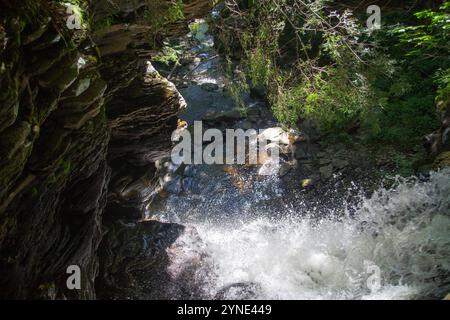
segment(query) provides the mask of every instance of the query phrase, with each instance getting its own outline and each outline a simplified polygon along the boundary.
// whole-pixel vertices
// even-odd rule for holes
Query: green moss
[[[158,47],[159,45],[157,38],[158,35],[164,34],[165,28],[168,24],[172,24],[184,19],[184,5],[182,0],[178,0],[169,2],[158,0],[147,2],[142,15],[143,22],[151,27],[152,32],[149,36],[149,42],[152,47]]]
[[[64,175],[67,176],[70,174],[71,170],[71,163],[72,162],[63,160],[61,163],[62,169]]]
[[[152,61],[155,62],[163,64],[167,66],[173,65],[174,64],[178,62],[178,53],[174,48],[167,46],[165,46],[162,50],[162,52],[152,58]]]
[[[444,152],[439,155],[438,156],[434,162],[433,167],[436,169],[448,167],[450,167],[450,151],[446,151],[448,152]]]
[[[62,159],[60,159],[55,165],[55,170],[51,172],[47,179],[47,183],[51,185],[62,185],[66,183],[70,175],[71,171],[71,166],[72,166],[70,161]]]

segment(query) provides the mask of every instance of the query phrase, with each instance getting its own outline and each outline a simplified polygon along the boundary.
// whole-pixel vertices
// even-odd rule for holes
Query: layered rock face
[[[105,2],[100,1],[94,6],[96,19],[102,20],[106,14],[114,14],[118,19],[115,25],[100,30],[92,35],[97,44],[103,60],[100,71],[105,79],[109,79],[106,97],[106,110],[111,131],[111,137],[108,154],[108,162],[113,170],[109,187],[108,202],[103,219],[103,225],[108,231],[104,237],[99,251],[101,270],[97,285],[98,298],[158,298],[149,291],[167,282],[167,277],[149,277],[149,270],[158,269],[164,270],[164,265],[168,262],[164,251],[182,231],[182,226],[143,221],[146,206],[151,202],[159,185],[159,180],[155,177],[156,169],[154,163],[168,155],[171,147],[171,135],[177,124],[177,113],[187,105],[183,98],[172,83],[161,77],[148,60],[155,51],[148,39],[154,27],[147,25],[147,20],[139,18],[139,13],[146,8],[147,1],[135,1],[132,12],[128,1],[117,1],[118,7],[112,8]],[[165,29],[165,36],[174,36],[187,31],[186,21],[196,14],[200,16],[206,14],[209,7],[209,1],[194,1],[195,7],[189,7],[192,2],[187,1],[184,10],[184,19]],[[166,3],[159,3],[163,8]]]
[[[94,34],[89,27],[88,17],[93,11],[86,2],[76,1],[82,7],[72,7],[58,1],[43,1],[28,0],[20,2],[0,1],[0,106],[0,298],[54,298],[91,299],[96,297],[94,284],[99,274],[98,248],[110,229],[108,244],[115,239],[116,222],[120,219],[136,221],[142,217],[142,211],[154,188],[153,162],[166,154],[170,149],[170,134],[176,127],[177,112],[184,107],[184,101],[174,86],[158,74],[147,61],[150,54],[144,36],[150,31],[146,25],[116,24]],[[81,290],[68,290],[66,285],[67,275],[66,270],[69,265],[78,265],[81,269]],[[66,21],[74,9],[81,12],[81,24],[76,28],[67,28]],[[139,10],[139,1],[114,1],[118,6]],[[103,256],[106,262],[113,258]]]
[[[107,86],[97,70],[97,56],[84,28],[73,30],[61,29],[62,22],[49,17],[65,17],[66,6],[55,3],[41,3],[34,1],[24,1],[2,10],[2,46],[1,56],[2,107],[0,135],[1,143],[0,192],[0,244],[1,296],[11,298],[43,297],[94,298],[94,281],[98,271],[96,252],[102,236],[101,217],[106,201],[110,172],[106,159],[109,137],[108,121],[105,112],[103,95]],[[74,263],[82,269],[82,291],[64,292],[66,268]]]

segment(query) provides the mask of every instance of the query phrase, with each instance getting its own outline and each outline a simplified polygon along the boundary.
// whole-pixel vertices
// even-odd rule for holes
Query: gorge
[[[390,100],[400,108],[393,111],[399,118],[380,118],[381,125],[395,123],[387,130],[391,145],[405,147],[401,150],[385,148],[384,136],[366,139],[367,122],[375,126],[373,115],[365,110],[356,113],[365,119],[326,118],[332,111],[293,113],[292,101],[299,101],[312,108],[344,93],[348,94],[339,101],[353,106],[354,93],[346,87],[329,94],[326,83],[316,93],[311,90],[322,86],[316,74],[308,89],[295,91],[298,74],[318,69],[334,76],[341,84],[346,76],[321,69],[331,64],[330,57],[312,57],[320,40],[308,35],[298,39],[285,11],[275,15],[279,3],[268,0],[260,1],[271,8],[254,7],[253,1],[165,0],[66,0],[0,0],[0,8],[0,244],[0,299],[443,299],[450,291],[450,110],[448,88],[432,85],[433,110],[423,111],[429,100],[414,97],[414,119],[400,92],[413,92],[406,73],[373,105]],[[243,165],[175,163],[171,157],[174,130],[193,132],[195,121],[224,133],[226,129],[259,130],[280,147],[280,163],[267,170],[267,159],[259,159],[258,165]],[[440,10],[438,5],[424,4],[416,8],[411,0],[381,4],[382,12],[392,11],[394,18],[400,8]],[[67,268],[73,264],[81,268],[81,290],[71,290],[66,286]],[[279,61],[269,56],[275,31],[280,33]],[[275,27],[269,32],[254,22],[262,16]],[[270,74],[265,67],[276,69],[279,64],[294,72],[287,78],[282,70]],[[302,39],[311,43],[304,53],[292,53],[300,47]],[[67,21],[76,14],[80,27],[71,28]],[[412,148],[399,136],[415,135]],[[412,131],[402,131],[405,121],[412,126]],[[355,1],[344,1],[358,13]],[[329,122],[340,125],[337,132],[330,129]],[[389,104],[376,114],[390,113]],[[292,57],[306,62],[298,68]],[[356,90],[361,93],[358,80],[353,80]],[[308,8],[317,5],[317,1],[308,1]],[[427,134],[422,148],[422,133]],[[344,114],[355,112],[349,107]]]

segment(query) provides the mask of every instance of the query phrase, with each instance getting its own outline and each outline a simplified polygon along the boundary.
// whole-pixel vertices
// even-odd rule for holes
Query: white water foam
[[[402,181],[392,190],[381,189],[369,199],[365,199],[353,215],[338,219],[333,217],[318,219],[309,218],[306,213],[291,214],[282,219],[263,218],[237,222],[230,225],[205,222],[195,223],[191,226],[196,229],[201,240],[189,241],[193,233],[188,233],[177,242],[182,244],[172,262],[172,270],[179,270],[195,256],[206,297],[232,299],[408,299],[444,297],[450,290],[450,170],[433,173],[428,181]]]

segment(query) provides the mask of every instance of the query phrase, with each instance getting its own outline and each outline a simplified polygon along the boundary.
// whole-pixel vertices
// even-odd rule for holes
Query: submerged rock
[[[320,171],[321,176],[322,180],[326,181],[327,180],[331,178],[333,174],[333,167],[331,164],[323,167],[320,167],[319,171]]]

